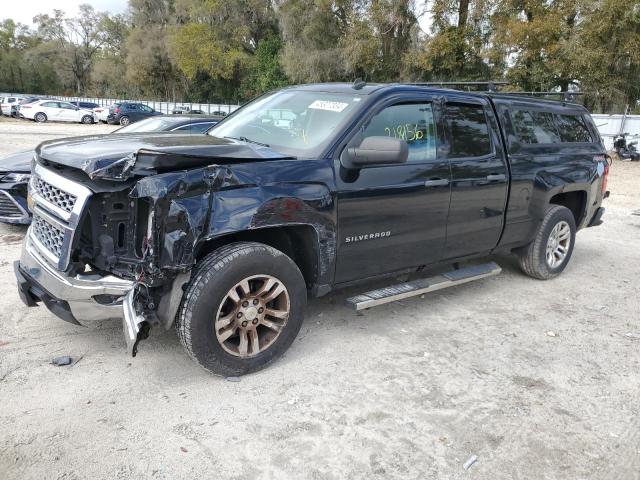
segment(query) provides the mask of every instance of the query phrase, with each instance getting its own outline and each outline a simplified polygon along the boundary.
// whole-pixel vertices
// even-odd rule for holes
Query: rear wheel
[[[125,116],[122,116],[119,122],[121,126],[126,126],[130,124],[131,123],[129,117]]]
[[[306,302],[306,285],[300,270],[290,258],[278,250],[263,244],[243,242],[229,245],[212,252],[199,262],[185,291],[176,319],[176,327],[183,346],[194,360],[206,369],[218,375],[240,375],[259,370],[284,353],[294,340],[301,326]]]
[[[93,119],[90,115],[86,115],[82,117],[81,122],[83,124],[93,124]]]
[[[568,208],[558,205],[549,205],[546,210],[544,218],[539,227],[534,240],[527,246],[522,248],[518,253],[520,266],[524,273],[535,278],[546,280],[558,276],[566,267],[571,257],[575,241],[576,227],[573,214]]]
[[[43,123],[47,121],[47,117],[46,114],[39,112],[34,116],[34,120],[39,123]]]

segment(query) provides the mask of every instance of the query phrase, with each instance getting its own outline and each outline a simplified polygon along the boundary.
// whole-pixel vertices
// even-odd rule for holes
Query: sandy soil
[[[285,357],[266,370],[234,382],[208,375],[185,355],[173,331],[153,336],[143,344],[136,359],[125,356],[120,325],[106,323],[92,330],[58,321],[44,307],[27,309],[17,297],[11,263],[18,258],[24,228],[0,227],[0,479],[112,479],[116,478],[333,479],[639,479],[640,470],[640,217],[631,214],[640,208],[640,163],[615,163],[612,172],[604,225],[580,232],[571,264],[560,278],[543,283],[523,276],[510,256],[497,258],[505,273],[490,279],[354,314],[342,304],[352,290],[311,302],[301,333]],[[110,127],[49,125],[0,120],[0,149],[3,154],[34,146],[41,140],[57,136],[108,131]],[[63,354],[81,359],[72,367],[54,367],[48,361]],[[478,459],[467,471],[462,466],[473,454]]]

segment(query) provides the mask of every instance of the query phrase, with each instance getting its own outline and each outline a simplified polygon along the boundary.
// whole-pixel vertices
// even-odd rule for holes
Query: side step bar
[[[470,282],[499,274],[501,270],[500,266],[493,262],[490,263],[462,268],[428,278],[424,278],[392,286],[370,291],[347,299],[346,303],[357,311],[388,303],[410,297]]]

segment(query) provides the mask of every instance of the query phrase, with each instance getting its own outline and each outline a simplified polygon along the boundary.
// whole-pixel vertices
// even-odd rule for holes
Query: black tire
[[[89,115],[84,115],[81,120],[81,123],[84,124],[93,124],[93,117],[92,117]]]
[[[47,121],[47,117],[45,113],[39,112],[34,116],[34,120],[38,123],[43,123]]]
[[[125,116],[122,116],[119,121],[119,124],[122,126],[126,126],[130,124],[131,123],[129,117]]]
[[[552,279],[560,274],[566,267],[570,261],[575,243],[576,231],[576,226],[573,214],[568,208],[558,205],[549,205],[545,211],[545,215],[532,242],[518,251],[519,263],[521,268],[524,273],[534,278],[544,280]],[[560,264],[554,267],[550,266],[547,260],[547,247],[551,233],[556,226],[561,222],[565,222],[569,225],[570,233],[569,242],[566,255]]]
[[[305,281],[296,264],[285,254],[269,246],[260,243],[240,242],[221,247],[200,260],[194,269],[176,316],[176,329],[181,342],[191,357],[202,367],[215,374],[223,376],[237,376],[260,370],[283,354],[290,346],[298,333],[303,321],[307,297]],[[215,318],[230,289],[240,281],[254,275],[270,275],[276,277],[287,289],[290,303],[289,316],[284,326],[271,345],[254,356],[246,358],[235,356],[224,349],[218,340],[214,326]]]

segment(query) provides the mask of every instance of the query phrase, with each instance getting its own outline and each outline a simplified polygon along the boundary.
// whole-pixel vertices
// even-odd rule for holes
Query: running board
[[[494,262],[468,267],[455,270],[428,278],[424,278],[392,286],[370,291],[347,299],[346,303],[357,311],[388,303],[410,297],[470,282],[499,274],[501,271],[501,267]]]

